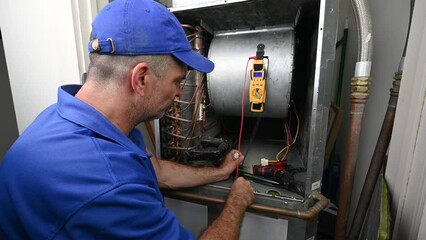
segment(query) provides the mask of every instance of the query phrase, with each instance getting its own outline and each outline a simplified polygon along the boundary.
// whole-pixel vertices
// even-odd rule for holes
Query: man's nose
[[[182,87],[180,86],[178,87],[177,88],[176,93],[176,97],[180,97],[182,94]]]

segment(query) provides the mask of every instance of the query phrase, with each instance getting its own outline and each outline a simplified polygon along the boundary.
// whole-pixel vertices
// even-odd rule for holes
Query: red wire
[[[248,65],[251,59],[256,59],[256,57],[249,57],[246,64],[245,73],[243,81],[242,93],[241,102],[241,114],[240,129],[238,141],[238,151],[239,155],[238,160],[239,162],[241,155],[240,157],[241,149],[241,143],[244,120],[244,95],[246,87],[246,83],[247,75]],[[238,165],[237,163],[236,170],[236,178],[238,178],[239,163]]]

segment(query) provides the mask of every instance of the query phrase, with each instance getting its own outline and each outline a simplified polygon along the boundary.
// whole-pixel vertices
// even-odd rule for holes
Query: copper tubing
[[[352,5],[356,21],[358,34],[358,60],[355,69],[355,78],[352,79],[351,102],[351,107],[349,133],[347,137],[347,141],[345,157],[343,164],[343,172],[341,178],[337,219],[334,239],[345,239],[346,231],[348,209],[352,193],[355,169],[358,152],[360,133],[361,129],[363,112],[368,95],[368,86],[370,82],[370,71],[372,56],[373,40],[371,16],[367,0],[351,0]]]
[[[275,207],[258,204],[251,204],[248,209],[259,212],[291,217],[299,218],[305,220],[309,220],[314,218],[318,215],[320,211],[327,207],[329,203],[328,199],[318,192],[315,191],[309,196],[313,199],[318,201],[311,207],[305,211],[295,210]],[[224,205],[226,201],[223,199],[211,197],[190,193],[174,191],[165,191],[164,194],[166,196],[178,199],[191,201],[203,203],[208,203]]]
[[[203,101],[204,89],[200,89],[205,87],[204,86],[203,82],[205,78],[205,74],[201,72],[197,71],[196,74],[195,79],[197,87],[200,88],[196,93],[195,100],[196,98],[196,106],[195,104],[196,109],[194,109],[194,114],[197,115],[203,115],[205,114],[199,112],[204,110],[199,108]],[[196,51],[200,54],[204,56],[205,54],[205,49],[203,33],[204,29],[200,26],[196,26],[195,29],[195,34],[194,47]],[[201,135],[203,131],[203,125],[204,125],[202,120],[198,121],[195,121],[195,134],[197,135]],[[194,119],[198,119],[198,118],[194,116]]]
[[[390,91],[390,97],[387,110],[373,155],[366,177],[352,224],[349,234],[349,239],[358,239],[370,201],[375,188],[378,177],[382,168],[385,155],[389,145],[393,129],[395,114],[398,98],[399,88],[401,77],[401,72],[397,72],[395,75],[394,87]]]
[[[338,207],[338,211],[336,223],[335,239],[341,240],[345,239],[347,219],[347,217],[353,186],[355,169],[358,152],[359,141],[362,122],[363,113],[366,101],[369,93],[356,91],[351,94],[351,106],[349,131],[347,139],[345,158],[343,164],[343,171],[341,177],[340,189]]]
[[[173,104],[164,116],[164,124],[167,130],[162,131],[162,136],[166,151],[165,152],[164,157],[178,160],[182,159],[181,155],[182,151],[194,149],[200,146],[200,137],[202,134],[202,123],[195,121],[202,99],[203,89],[203,77],[205,76],[197,72],[193,75],[188,71],[184,82],[180,83],[183,91],[182,96],[175,99]],[[200,31],[203,30],[199,27],[194,27],[190,25],[183,24],[184,31],[192,48],[201,54],[203,54],[204,48],[204,40]]]

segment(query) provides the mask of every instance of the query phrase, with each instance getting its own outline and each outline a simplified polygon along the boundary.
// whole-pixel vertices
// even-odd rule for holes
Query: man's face
[[[162,79],[157,78],[154,85],[152,93],[149,106],[148,106],[150,118],[151,119],[161,118],[164,114],[166,110],[170,107],[174,100],[176,96],[180,96],[182,94],[181,85],[181,81],[185,78],[187,70],[185,66],[177,62],[174,62],[163,76]]]

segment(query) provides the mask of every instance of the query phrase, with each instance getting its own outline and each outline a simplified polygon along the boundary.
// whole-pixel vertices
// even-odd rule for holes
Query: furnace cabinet
[[[244,229],[265,229],[273,240],[277,235],[282,239],[312,239],[316,234],[318,216],[296,215],[286,214],[287,210],[291,213],[306,212],[320,200],[325,201],[320,193],[326,143],[330,127],[329,120],[334,74],[334,66],[339,6],[337,0],[262,0],[194,1],[174,0],[163,2],[181,23],[192,47],[215,63],[213,72],[205,74],[191,70],[181,85],[183,92],[161,119],[155,122],[156,155],[162,158],[195,166],[217,166],[221,156],[231,149],[238,148],[245,156],[243,164],[236,172],[250,180],[256,191],[255,208],[249,209],[243,224],[242,239],[256,238],[256,234],[246,234]],[[207,207],[207,223],[215,218],[221,209],[220,202],[224,200],[234,179],[231,177],[225,181],[194,188],[177,191],[164,191],[165,196],[172,201],[178,200]]]

